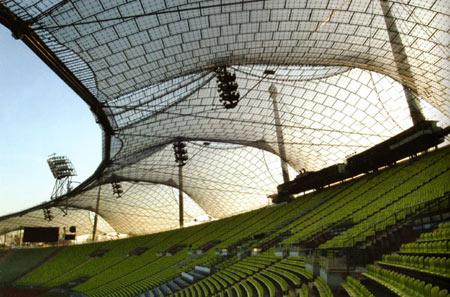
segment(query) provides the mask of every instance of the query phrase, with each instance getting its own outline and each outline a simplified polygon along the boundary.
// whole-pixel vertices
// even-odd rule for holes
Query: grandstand
[[[237,296],[284,297],[367,296],[450,297],[450,147],[448,143],[450,116],[448,40],[450,19],[449,7],[445,0],[429,1],[284,0],[128,1],[21,1],[0,1],[0,22],[22,41],[84,100],[103,129],[103,160],[95,172],[84,182],[35,207],[0,217],[0,296],[72,297]],[[38,227],[41,232],[59,230],[55,240],[29,240],[28,227]]]

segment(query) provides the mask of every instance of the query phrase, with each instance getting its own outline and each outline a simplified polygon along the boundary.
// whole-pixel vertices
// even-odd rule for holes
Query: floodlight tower
[[[382,10],[385,23],[388,29],[387,32],[395,64],[399,74],[403,73],[407,77],[414,77],[411,72],[411,68],[401,35],[399,32],[398,27],[396,23],[396,19],[393,17],[391,8],[389,2],[384,0],[379,2]],[[413,79],[411,87],[406,87],[402,79],[399,79],[402,85],[412,121],[415,126],[426,119],[422,111],[419,100],[414,94],[417,94],[417,87],[416,83]]]
[[[76,174],[75,170],[70,160],[65,156],[58,156],[55,154],[51,154],[47,160],[47,162],[53,175],[55,179],[55,183],[52,192],[51,197],[51,201],[65,194],[71,190],[72,177],[77,175]]]

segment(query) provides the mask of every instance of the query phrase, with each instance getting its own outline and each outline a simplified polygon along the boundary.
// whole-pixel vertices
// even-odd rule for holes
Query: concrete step
[[[168,286],[172,291],[173,292],[180,290],[181,290],[181,288],[177,283],[176,284],[174,280],[172,280],[167,283]]]
[[[173,280],[175,284],[176,283],[180,288],[184,288],[190,285],[189,284],[189,283],[185,281],[182,277],[178,277]]]
[[[163,284],[160,286],[160,290],[165,294],[163,295],[169,295],[173,292],[172,291],[168,285],[167,284]]]

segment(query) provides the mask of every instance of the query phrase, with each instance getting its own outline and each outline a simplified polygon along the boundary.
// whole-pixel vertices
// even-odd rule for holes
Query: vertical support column
[[[92,241],[95,241],[96,239],[97,225],[98,219],[98,215],[100,204],[100,198],[101,190],[101,186],[99,186],[98,191],[97,199],[96,204],[95,214],[94,218],[94,222],[92,236]]]
[[[273,106],[274,120],[275,118],[276,134],[277,140],[279,153],[281,162],[281,167],[282,171],[283,181],[285,183],[289,182],[289,176],[288,169],[286,161],[286,152],[284,143],[284,139],[281,122],[280,118],[278,105],[277,98],[278,94],[277,89],[273,83],[269,88],[270,98],[271,96]]]
[[[425,120],[425,118],[422,112],[420,105],[420,103],[416,97],[411,92],[407,87],[403,86],[404,91],[406,99],[412,120],[414,125],[415,125]]]
[[[182,167],[187,164],[186,163],[188,159],[186,144],[180,139],[176,139],[176,140],[173,145],[174,152],[175,156],[175,161],[178,165],[179,169],[178,175],[179,181],[178,180],[179,200],[179,225],[181,229],[184,225],[183,193],[183,174]]]
[[[179,165],[179,170],[178,174],[179,180],[179,224],[180,228],[184,227],[184,210],[183,191],[183,181],[182,168],[184,167]]]
[[[398,74],[402,76],[401,70],[405,76],[412,78],[412,90],[405,86],[403,82],[402,83],[403,88],[413,123],[415,125],[420,122],[426,120],[422,112],[419,101],[413,94],[417,92],[407,55],[406,54],[403,43],[396,24],[395,19],[392,15],[389,5],[387,0],[380,0],[381,9],[382,9],[390,44]]]

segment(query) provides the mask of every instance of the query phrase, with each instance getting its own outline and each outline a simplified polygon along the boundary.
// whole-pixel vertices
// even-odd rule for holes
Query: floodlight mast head
[[[175,140],[177,141],[173,143],[174,154],[175,156],[175,161],[178,165],[180,167],[186,165],[188,158],[187,152],[186,143],[180,140]]]
[[[75,176],[76,174],[75,170],[70,160],[65,156],[56,156],[55,154],[51,154],[47,160],[47,162],[53,175],[55,179],[63,179],[68,177]]]
[[[55,179],[55,182],[51,196],[51,201],[65,194],[71,190],[71,180],[72,176],[76,176],[75,170],[70,160],[65,156],[58,156],[55,154],[51,154],[47,160],[50,169]]]

